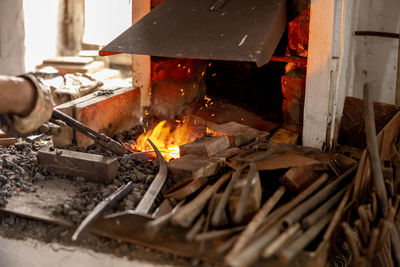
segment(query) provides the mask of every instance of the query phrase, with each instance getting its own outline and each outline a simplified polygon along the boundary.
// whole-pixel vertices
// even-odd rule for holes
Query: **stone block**
[[[259,134],[259,131],[255,129],[249,127],[235,122],[231,122],[214,126],[210,128],[215,131],[217,135],[224,135],[228,136],[233,147],[234,146],[239,146],[247,144],[254,140]]]
[[[89,181],[107,183],[111,182],[116,177],[118,168],[118,162],[116,157],[107,157],[103,156],[67,150],[57,149],[53,151],[38,151],[38,158],[39,164],[46,166],[48,170],[57,174],[75,177],[84,177]]]
[[[227,136],[212,136],[210,137],[205,137],[199,138],[192,142],[180,146],[180,155],[183,156],[189,154],[195,154],[201,156],[209,157],[229,147],[231,142]]]
[[[196,155],[186,155],[182,157],[168,162],[168,170],[174,175],[180,178],[193,178],[206,177],[211,176],[217,174],[222,165],[222,161],[214,160]]]

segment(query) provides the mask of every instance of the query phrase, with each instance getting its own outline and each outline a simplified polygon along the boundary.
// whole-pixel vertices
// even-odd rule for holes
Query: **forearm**
[[[13,114],[21,116],[27,116],[32,110],[34,106],[36,99],[36,91],[32,84],[26,80],[22,78],[17,77],[7,76],[0,75],[0,114],[6,113],[7,114]]]

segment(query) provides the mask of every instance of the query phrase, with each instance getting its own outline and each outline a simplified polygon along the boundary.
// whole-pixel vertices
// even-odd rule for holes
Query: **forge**
[[[26,229],[8,224],[20,219],[43,222],[40,238],[47,240],[46,226],[55,231],[55,239],[66,244],[85,245],[93,238],[100,241],[88,248],[103,247],[110,240],[116,250],[130,253],[134,244],[183,257],[185,266],[198,261],[219,266],[335,266],[343,261],[359,263],[366,259],[378,265],[400,248],[391,238],[389,226],[394,224],[399,203],[398,193],[400,164],[398,158],[400,119],[398,106],[371,101],[366,84],[364,101],[344,94],[339,88],[344,86],[343,76],[351,63],[343,62],[339,30],[346,18],[340,5],[298,0],[132,0],[132,26],[93,53],[47,58],[36,68],[35,77],[50,91],[56,104],[50,124],[39,128],[39,132],[23,138],[13,138],[0,133],[0,216],[8,222],[0,225],[0,233],[11,236]],[[65,36],[78,20],[72,10],[78,6],[66,0],[63,24]],[[382,189],[373,182],[374,164],[369,164],[372,156],[382,162]],[[113,69],[110,60],[123,54],[130,54],[133,60],[122,70]],[[365,135],[378,138],[376,144],[364,139]],[[366,149],[376,145],[375,155]],[[377,233],[384,233],[377,242]],[[360,250],[353,242],[365,247]]]

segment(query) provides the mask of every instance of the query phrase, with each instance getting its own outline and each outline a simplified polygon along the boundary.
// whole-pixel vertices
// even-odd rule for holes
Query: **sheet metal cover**
[[[100,53],[111,52],[171,57],[242,61],[254,61],[259,66],[266,64],[272,55],[286,27],[286,0],[225,0],[220,10],[210,11],[217,0],[166,0],[148,14],[106,46]]]

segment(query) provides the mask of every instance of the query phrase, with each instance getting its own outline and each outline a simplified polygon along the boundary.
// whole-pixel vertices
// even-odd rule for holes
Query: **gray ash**
[[[26,192],[35,192],[36,188],[34,184],[36,175],[36,173],[40,173],[40,168],[37,161],[36,152],[32,150],[30,144],[25,142],[21,142],[7,148],[0,146],[0,206],[4,206],[8,202],[5,200],[13,195],[13,194],[21,191]]]
[[[49,148],[50,144],[45,145],[41,143],[30,144],[25,142],[21,142],[7,148],[0,146],[0,205],[6,205],[6,199],[21,191],[28,192],[36,192],[37,188],[36,183],[51,179],[71,179],[78,189],[76,196],[73,199],[55,207],[53,213],[77,224],[85,218],[99,202],[103,200],[115,191],[119,187],[133,180],[134,186],[133,191],[116,206],[112,212],[134,209],[141,199],[156,175],[158,171],[158,159],[150,161],[144,160],[129,160],[118,157],[118,174],[111,184],[99,184],[88,182],[82,177],[67,177],[53,174],[44,166],[38,165],[37,154],[36,150],[44,148]],[[95,144],[85,148],[74,145],[68,145],[65,149],[87,153],[96,154],[107,156],[118,156]],[[131,142],[137,138],[142,132],[141,126],[118,134],[115,139],[120,138],[125,142]],[[164,191],[171,186],[172,180],[168,179],[153,208],[157,207],[161,202],[161,196]]]

